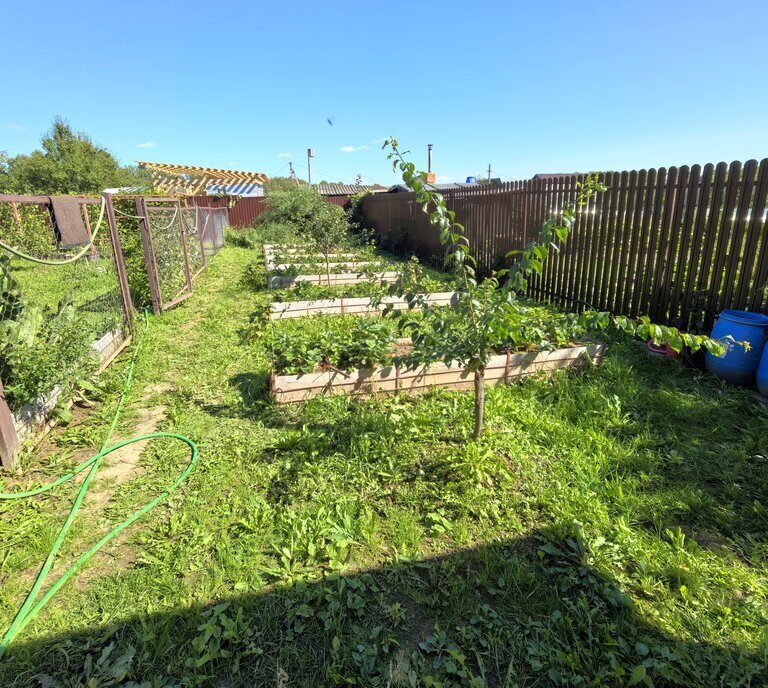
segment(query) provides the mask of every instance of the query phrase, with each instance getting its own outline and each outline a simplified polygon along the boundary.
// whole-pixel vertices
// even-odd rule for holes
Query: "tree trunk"
[[[474,403],[474,426],[473,439],[476,440],[480,438],[483,430],[485,400],[484,395],[484,379],[485,369],[482,367],[474,372],[474,386],[475,390]]]
[[[328,287],[330,288],[332,285],[331,286],[330,268],[329,251],[325,251],[324,253],[325,257],[326,271]]]

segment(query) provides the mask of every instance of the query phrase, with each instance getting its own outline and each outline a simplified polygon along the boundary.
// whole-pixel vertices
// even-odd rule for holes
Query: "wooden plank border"
[[[438,363],[409,370],[393,366],[374,369],[355,369],[345,372],[325,372],[296,375],[271,376],[271,395],[277,404],[301,402],[315,397],[345,394],[362,397],[394,394],[400,392],[421,393],[435,387],[460,390],[473,389],[474,382],[473,373],[463,366],[450,366]],[[551,374],[554,370],[575,368],[585,364],[587,358],[598,365],[604,357],[605,345],[596,343],[549,351],[498,355],[491,358],[486,368],[485,377],[486,384],[505,384],[537,374]]]
[[[304,317],[315,315],[335,315],[339,314],[364,315],[380,314],[384,306],[391,305],[394,310],[408,310],[409,304],[405,299],[396,297],[386,297],[381,300],[380,305],[375,306],[371,305],[372,298],[367,297],[359,298],[333,299],[306,301],[284,302],[274,302],[270,304],[269,318],[273,320]],[[446,306],[455,305],[459,297],[458,292],[438,292],[424,295],[426,302],[434,306]]]

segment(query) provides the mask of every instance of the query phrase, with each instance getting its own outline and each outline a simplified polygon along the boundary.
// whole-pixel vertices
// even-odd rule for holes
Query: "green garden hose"
[[[102,197],[101,207],[98,220],[95,228],[88,243],[76,254],[65,259],[56,260],[50,259],[42,259],[25,253],[1,241],[0,242],[0,247],[6,251],[19,258],[38,264],[52,266],[61,266],[76,262],[81,258],[90,250],[93,245],[102,225],[106,206],[104,199]],[[2,656],[0,651],[0,657]]]
[[[0,660],[14,639],[39,612],[64,583],[92,556],[114,537],[168,497],[189,475],[198,458],[198,448],[191,439],[176,433],[159,432],[142,435],[107,446],[118,422],[132,380],[140,344],[135,348],[118,404],[107,434],[99,452],[65,475],[52,482],[34,489],[17,493],[0,493],[0,500],[12,500],[28,498],[50,490],[71,479],[86,469],[90,469],[79,490],[65,522],[45,561],[29,594],[0,643]],[[81,505],[91,481],[98,470],[104,457],[120,448],[138,442],[162,437],[176,439],[188,445],[191,455],[187,466],[170,487],[103,536],[96,544],[78,558],[75,562],[48,590],[38,602],[36,599],[45,579]],[[145,328],[149,325],[145,311]]]

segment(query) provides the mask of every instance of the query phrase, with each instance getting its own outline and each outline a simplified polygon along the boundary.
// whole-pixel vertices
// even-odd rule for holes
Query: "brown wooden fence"
[[[712,164],[609,173],[602,176],[609,189],[579,210],[575,229],[561,254],[551,253],[543,277],[534,282],[531,293],[573,309],[584,305],[634,316],[648,314],[655,322],[687,324],[691,312],[706,311],[706,325],[710,327],[715,314],[725,308],[768,311],[768,237],[766,233],[766,209],[768,201],[768,158],[759,163],[755,161]],[[456,220],[464,225],[481,269],[485,273],[505,263],[506,252],[519,248],[536,236],[543,221],[558,214],[566,201],[574,197],[577,176],[506,183],[497,187],[453,190],[445,193],[449,208],[456,212]],[[442,255],[437,232],[410,193],[370,195],[362,203],[369,222],[382,239],[403,251],[412,251],[424,259]]]

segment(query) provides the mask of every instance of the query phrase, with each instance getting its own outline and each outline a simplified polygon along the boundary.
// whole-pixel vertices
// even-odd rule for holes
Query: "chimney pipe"
[[[432,154],[433,144],[428,144],[428,173],[432,173]]]

